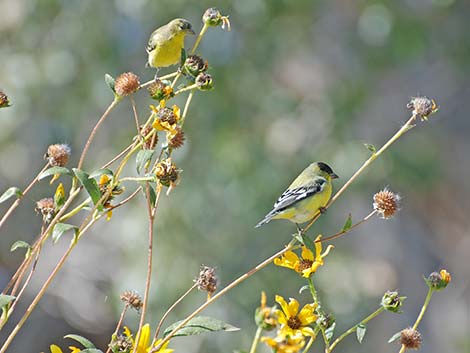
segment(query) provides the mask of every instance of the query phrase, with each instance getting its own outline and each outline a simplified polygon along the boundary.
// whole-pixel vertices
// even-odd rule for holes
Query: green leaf
[[[395,341],[399,338],[400,338],[401,334],[401,331],[396,333],[388,340],[388,343],[391,343]]]
[[[352,224],[352,216],[350,213],[349,215],[341,231],[341,232],[345,232],[347,231],[351,228]]]
[[[187,56],[186,52],[184,48],[182,48],[181,51],[180,61],[180,65],[182,68],[185,63]]]
[[[192,319],[173,336],[188,336],[197,335],[210,332],[225,331],[237,331],[240,329],[236,327],[214,318],[202,316],[199,316]],[[163,336],[167,335],[182,322],[180,321],[174,323],[165,329]]]
[[[63,337],[65,338],[69,338],[78,342],[84,346],[82,347],[89,348],[96,348],[94,344],[89,340],[79,335],[73,334],[69,334]],[[80,352],[84,352],[84,350],[83,350]]]
[[[315,245],[314,241],[311,240],[308,236],[304,235],[302,238],[303,240],[303,244],[315,254]]]
[[[299,290],[299,294],[300,294],[304,291],[309,289],[309,285],[306,285],[302,286]]]
[[[2,294],[0,294],[0,307],[3,308],[12,302],[16,297],[14,296]]]
[[[19,240],[14,243],[13,244],[10,249],[10,252],[12,252],[19,248],[24,248],[31,249],[31,245],[25,241]]]
[[[39,173],[38,180],[41,180],[49,176],[52,176],[56,174],[62,175],[63,174],[71,175],[71,173],[69,169],[64,167],[56,166],[55,166],[46,170],[40,174]]]
[[[357,327],[356,331],[357,341],[358,339],[359,343],[362,343],[364,337],[366,333],[367,327],[366,329],[366,325],[362,324],[359,324]]]
[[[152,206],[155,205],[156,199],[156,194],[155,190],[152,185],[149,184],[149,189],[150,203]],[[144,193],[145,191],[145,185],[144,187]]]
[[[99,169],[95,171],[92,172],[89,176],[90,178],[94,178],[99,177],[102,175],[106,175],[113,176],[113,171],[107,168],[103,168],[105,169]]]
[[[88,349],[81,350],[80,353],[103,353],[100,349],[94,348],[86,348]]]
[[[115,80],[111,75],[107,74],[105,74],[105,82],[108,87],[115,93]]]
[[[364,143],[364,146],[370,151],[374,154],[375,154],[377,150],[376,151],[376,147],[372,144]]]
[[[154,152],[154,150],[144,149],[139,151],[136,157],[136,167],[137,173],[140,173],[140,170],[152,159]]]
[[[23,195],[21,190],[17,187],[9,187],[0,197],[0,203],[2,203],[9,199],[10,197],[15,196],[18,198],[19,198]]]
[[[333,336],[336,324],[337,323],[333,323],[332,325],[325,330],[325,336],[328,341],[329,342]]]
[[[90,196],[92,200],[95,205],[99,201],[101,197],[101,193],[98,186],[97,182],[93,179],[85,172],[81,170],[74,168],[73,171],[75,175],[86,190]]]
[[[54,244],[58,242],[63,233],[64,233],[72,229],[74,229],[75,233],[75,236],[77,233],[79,228],[77,226],[69,224],[62,223],[58,223],[54,226],[52,234],[52,239]]]

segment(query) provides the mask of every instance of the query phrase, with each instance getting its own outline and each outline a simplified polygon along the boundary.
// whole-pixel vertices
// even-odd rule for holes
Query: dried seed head
[[[184,71],[190,75],[194,77],[196,77],[199,73],[207,71],[208,65],[207,61],[205,61],[199,56],[195,55],[191,55],[187,57],[183,66]]]
[[[51,166],[58,166],[63,167],[68,163],[71,153],[71,149],[69,145],[65,144],[54,144],[49,146],[46,153],[43,157],[48,161]]]
[[[373,196],[373,209],[377,211],[377,213],[381,215],[382,218],[386,219],[390,218],[399,210],[399,206],[400,196],[392,192],[385,188],[385,189],[377,193]]]
[[[0,108],[10,107],[10,103],[7,95],[1,90],[0,91]]]
[[[434,100],[423,96],[424,97],[413,97],[407,105],[407,108],[412,110],[413,115],[421,118],[421,121],[428,120],[429,115],[433,114],[438,110],[438,106]]]
[[[174,96],[173,90],[171,86],[158,79],[156,79],[154,83],[153,83],[148,87],[148,91],[152,99],[154,99],[158,101],[165,100],[166,100]]]
[[[196,77],[195,82],[200,90],[203,91],[211,90],[213,87],[213,82],[212,77],[211,75],[204,72],[202,72]]]
[[[51,221],[55,214],[55,208],[54,199],[52,198],[44,198],[38,201],[37,201],[35,210],[43,216],[43,220],[45,223],[49,223]]]
[[[128,72],[122,74],[116,78],[115,83],[115,92],[120,96],[127,96],[132,94],[138,90],[140,86],[139,77],[132,72]]]
[[[171,160],[170,158],[169,158],[157,164],[156,171],[156,176],[163,185],[168,187],[176,185],[179,179],[180,170],[176,166]]]
[[[168,146],[174,149],[181,148],[184,144],[185,139],[185,135],[181,128],[182,127],[177,126],[173,131],[169,132],[167,136],[168,142]]]
[[[157,115],[161,123],[167,122],[169,125],[173,125],[177,123],[178,119],[177,115],[175,114],[174,110],[168,107],[160,107],[158,110]]]
[[[195,279],[195,283],[196,283],[199,290],[208,292],[209,295],[213,294],[216,291],[217,287],[217,278],[215,274],[215,268],[210,267],[208,266],[202,265],[200,269],[199,275],[197,279]]]
[[[208,8],[204,13],[202,19],[203,23],[204,23],[209,26],[217,26],[222,25],[222,28],[226,28],[224,27],[227,26],[227,29],[230,30],[230,23],[228,17],[229,16],[222,16],[219,10],[215,8]]]
[[[138,293],[134,291],[125,291],[120,295],[121,300],[131,307],[137,310],[137,311],[140,310],[143,305],[142,299]]]
[[[145,149],[152,149],[157,145],[158,141],[158,135],[159,134],[155,133],[149,139],[145,140],[144,145],[143,145]],[[144,126],[141,126],[140,129],[140,133],[142,136],[143,137],[147,136],[153,129],[152,126],[149,125],[144,128]]]
[[[429,287],[436,290],[440,290],[445,288],[450,283],[451,279],[452,279],[450,273],[446,271],[448,270],[443,269],[439,271],[441,272],[433,272],[429,275],[427,279],[425,280]]]
[[[131,338],[123,335],[118,335],[116,336],[112,335],[114,336],[109,346],[113,353],[130,353],[133,347],[133,344]]]
[[[397,291],[387,291],[383,296],[381,301],[381,305],[385,310],[390,311],[396,313],[398,313],[400,309],[403,304],[405,297],[400,297]]]
[[[404,348],[418,350],[420,347],[422,342],[422,338],[420,333],[416,330],[411,328],[407,328],[407,329],[402,330],[400,336],[400,343],[406,347]]]

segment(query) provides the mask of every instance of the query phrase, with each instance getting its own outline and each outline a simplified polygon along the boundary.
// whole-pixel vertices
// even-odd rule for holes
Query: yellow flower
[[[441,269],[439,273],[440,273],[442,279],[446,284],[450,283],[450,282],[452,278],[449,272],[446,271],[448,270],[442,269]]]
[[[265,343],[273,349],[277,353],[296,353],[300,351],[303,347],[305,343],[304,337],[302,335],[296,336],[291,336],[287,337],[280,335],[274,338],[266,337],[261,337],[261,341]]]
[[[161,339],[157,340],[154,345],[151,344],[150,339],[150,324],[145,324],[142,329],[137,346],[136,353],[148,353],[162,341]],[[152,351],[152,353],[171,353],[175,350],[171,349],[168,349],[167,346],[169,342],[167,342],[157,351]],[[133,347],[135,346],[135,342],[130,331],[127,327],[124,327],[124,335],[131,339]]]
[[[265,330],[270,330],[274,329],[277,325],[277,317],[275,307],[268,307],[266,304],[266,295],[263,290],[261,293],[261,306],[256,309],[255,316],[255,321],[257,325],[261,327]]]
[[[292,336],[297,334],[301,334],[305,336],[313,336],[314,332],[312,328],[307,326],[316,321],[317,316],[314,312],[318,304],[307,304],[299,311],[299,302],[291,297],[288,304],[283,297],[276,295],[276,302],[280,304],[282,310],[277,310],[278,322],[282,325],[281,332],[286,336]]]
[[[50,345],[50,349],[51,353],[63,353],[62,349],[56,345],[52,344],[54,345]],[[69,346],[70,352],[71,353],[77,353],[81,352],[81,349],[78,348],[73,346]]]
[[[312,251],[305,246],[301,246],[301,257],[292,251],[287,251],[282,257],[274,259],[274,264],[280,266],[289,268],[295,270],[297,273],[302,274],[303,277],[308,278],[314,273],[315,273],[319,266],[322,266],[324,263],[323,259],[334,247],[333,245],[329,245],[326,250],[322,254],[322,244],[319,240],[322,238],[319,234],[315,240],[315,257]]]

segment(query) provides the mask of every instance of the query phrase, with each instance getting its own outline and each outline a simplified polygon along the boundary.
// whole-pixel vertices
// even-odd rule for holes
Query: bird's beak
[[[196,35],[195,34],[195,33],[193,29],[188,29],[186,30],[188,34]]]
[[[330,175],[331,179],[336,179],[340,177],[336,174],[334,173],[333,173],[331,174]]]

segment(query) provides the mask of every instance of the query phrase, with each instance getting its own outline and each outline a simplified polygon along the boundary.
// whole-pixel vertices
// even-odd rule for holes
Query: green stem
[[[258,326],[258,327],[255,334],[251,347],[249,353],[255,353],[256,351],[257,346],[260,340],[261,334],[263,330],[261,326]]]
[[[325,315],[321,307],[321,304],[315,287],[313,283],[313,281],[310,276],[307,280],[309,285],[310,292],[314,301],[315,304],[317,304],[317,308],[315,309],[316,313],[323,317],[325,317]],[[325,327],[321,324],[316,325],[320,329],[325,345],[325,350],[329,349],[329,341],[326,335],[326,331]]]
[[[59,222],[62,222],[72,217],[78,213],[91,202],[91,198],[87,198],[87,199],[77,206],[71,211],[64,215],[59,219]]]
[[[127,181],[146,182],[149,181],[149,182],[153,182],[155,181],[155,177],[153,176],[149,176],[151,177],[126,177],[122,178],[119,180],[120,182]]]
[[[193,47],[191,51],[191,54],[194,54],[196,50],[199,45],[202,38],[209,27],[205,22],[203,26],[203,27],[200,32]]]
[[[307,353],[308,351],[311,347],[316,338],[316,334],[318,333],[318,330],[317,330],[315,335],[311,336],[310,339],[302,352],[303,353]]]
[[[352,327],[346,331],[335,340],[332,344],[329,349],[325,350],[326,353],[328,353],[332,352],[335,347],[346,337],[357,330],[358,326],[363,325],[364,325],[371,320],[381,313],[385,310],[384,307],[381,307],[360,322]]]
[[[175,96],[185,92],[188,91],[192,90],[197,88],[197,84],[194,84],[190,85],[180,89],[174,93]]]
[[[430,287],[426,296],[425,301],[417,318],[412,328],[414,330],[416,330],[424,315],[424,314],[426,311],[432,296],[434,292],[434,289]],[[405,351],[406,347],[403,345],[402,345],[400,350],[399,353],[403,353]]]

